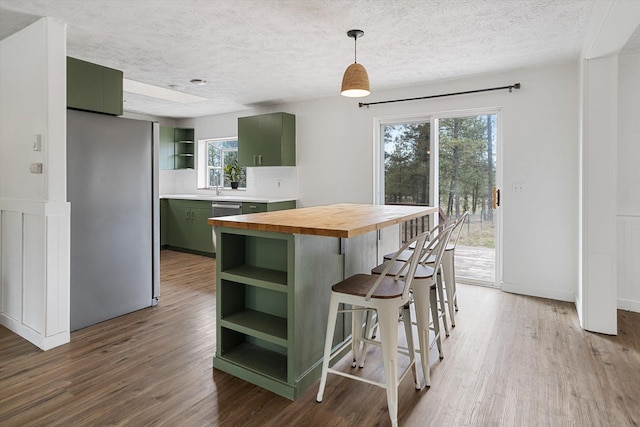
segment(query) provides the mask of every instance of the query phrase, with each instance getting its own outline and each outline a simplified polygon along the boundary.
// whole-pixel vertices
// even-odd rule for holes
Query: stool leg
[[[418,336],[422,368],[426,386],[431,387],[430,376],[429,347],[429,307],[428,284],[414,280],[412,288],[415,304],[415,309],[417,322]]]
[[[422,387],[421,382],[417,373],[417,367],[415,361],[415,351],[413,339],[412,326],[410,304],[406,304],[402,309],[403,315],[403,321],[407,343],[408,350],[409,354],[410,362],[413,365],[412,370],[415,387],[419,391]]]
[[[455,270],[455,269],[455,248],[449,252],[451,252],[451,272],[453,292],[453,296],[455,311],[458,311],[457,287],[456,281]]]
[[[454,305],[455,297],[455,280],[453,266],[453,250],[449,250],[444,252],[442,263],[442,268],[444,272],[444,281],[445,283],[447,300],[451,325],[453,327],[455,327],[455,309]]]
[[[438,314],[437,301],[437,291],[435,286],[430,287],[430,301],[431,315],[433,322],[434,328],[434,332],[440,359],[444,359],[444,353],[442,347],[440,331],[440,323]]]
[[[355,305],[351,307],[355,310],[351,312],[352,320],[352,367],[355,368],[361,358],[362,347],[364,344],[362,341],[363,319],[363,311],[358,309]]]
[[[332,293],[330,301],[325,344],[320,384],[317,396],[317,403],[322,401],[325,388],[332,346],[333,338],[337,317],[339,302]]]
[[[391,421],[393,427],[397,426],[397,411],[398,393],[397,362],[398,328],[397,324],[398,318],[398,308],[391,306],[383,307],[378,308],[380,338],[382,349],[387,399],[389,414]]]
[[[442,312],[443,323],[445,331],[445,335],[448,337],[450,335],[449,330],[447,319],[447,309],[445,301],[443,285],[442,276],[441,272],[438,272],[435,276],[437,290],[438,294],[440,311]]]

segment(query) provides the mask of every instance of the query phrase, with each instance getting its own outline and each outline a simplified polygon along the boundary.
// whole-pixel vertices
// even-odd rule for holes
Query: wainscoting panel
[[[640,312],[640,215],[636,216],[629,215],[624,216],[618,215],[617,220],[617,265],[618,273],[617,304],[619,309]]]
[[[0,325],[4,326],[44,350],[69,342],[69,269],[70,211],[68,202],[36,202],[16,200],[0,199]]]

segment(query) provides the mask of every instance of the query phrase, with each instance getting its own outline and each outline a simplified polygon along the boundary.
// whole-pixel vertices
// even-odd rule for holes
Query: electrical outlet
[[[525,189],[525,187],[524,183],[517,182],[513,182],[512,185],[512,192],[515,193],[523,193]]]
[[[41,163],[31,163],[30,166],[30,172],[34,174],[42,174],[43,172],[43,164]]]

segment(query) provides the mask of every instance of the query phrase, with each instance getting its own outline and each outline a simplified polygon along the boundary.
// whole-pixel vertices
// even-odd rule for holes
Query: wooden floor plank
[[[323,403],[315,403],[316,385],[294,403],[211,367],[215,347],[215,259],[163,250],[161,256],[161,304],[74,332],[69,344],[44,352],[0,326],[0,426],[95,426],[99,425],[146,426],[387,426],[389,421],[383,389],[330,375]],[[636,426],[640,424],[640,314],[618,311],[619,335],[610,337],[581,330],[573,304],[505,293],[496,289],[459,285],[460,310],[450,337],[444,340],[445,359],[432,363],[432,388],[416,391],[409,377],[399,386],[399,423],[406,426],[460,426],[595,425]],[[362,374],[381,375],[379,349],[372,347]],[[351,370],[348,358],[338,363],[341,369]]]

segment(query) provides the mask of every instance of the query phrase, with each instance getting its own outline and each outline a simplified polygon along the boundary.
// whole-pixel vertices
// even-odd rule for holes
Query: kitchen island
[[[331,205],[208,219],[208,223],[214,227],[218,244],[216,271],[216,353],[213,360],[214,367],[293,400],[299,396],[320,377],[321,365],[331,286],[353,274],[370,272],[384,254],[396,250],[400,243],[399,225],[403,222],[435,213],[437,208],[425,206],[396,206],[349,204]],[[334,345],[339,345],[350,336],[350,318],[346,315],[337,325]]]

